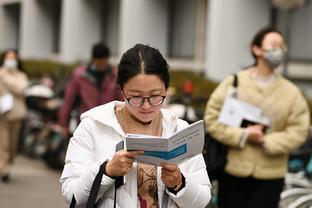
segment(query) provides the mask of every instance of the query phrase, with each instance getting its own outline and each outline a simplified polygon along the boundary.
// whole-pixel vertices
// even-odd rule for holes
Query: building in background
[[[228,75],[239,70],[253,62],[249,52],[249,45],[252,37],[259,28],[269,25],[274,25],[286,34],[290,52],[287,66],[283,71],[291,78],[299,80],[298,84],[304,89],[308,88],[304,81],[312,78],[312,4],[307,0],[212,0],[0,0],[0,51],[9,47],[14,47],[19,49],[23,58],[50,59],[66,62],[71,62],[88,59],[93,42],[102,41],[110,47],[117,63],[122,52],[131,47],[138,42],[151,45],[160,49],[163,54],[168,57],[171,68],[192,70],[203,72],[206,76],[215,80],[221,80]],[[300,7],[293,9],[288,9],[293,2],[301,2]],[[272,6],[272,2],[280,6],[277,8]],[[310,90],[306,90],[307,95]]]

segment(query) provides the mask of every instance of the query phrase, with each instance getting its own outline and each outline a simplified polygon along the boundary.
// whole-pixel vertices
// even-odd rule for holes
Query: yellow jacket
[[[238,99],[256,106],[262,109],[263,115],[267,117],[271,120],[271,124],[264,137],[264,145],[260,145],[252,144],[247,142],[244,147],[240,148],[240,143],[244,130],[243,128],[235,128],[224,125],[218,122],[218,117],[229,88],[232,86],[233,76],[229,77],[222,82],[215,90],[208,101],[204,117],[208,131],[217,139],[221,142],[229,146],[228,159],[225,170],[229,174],[240,177],[246,177],[250,176],[260,179],[272,179],[284,177],[288,166],[288,154],[302,144],[306,139],[310,123],[309,112],[306,101],[297,87],[280,75],[277,75],[276,80],[264,88],[259,86],[250,78],[248,71],[245,70],[238,73]]]

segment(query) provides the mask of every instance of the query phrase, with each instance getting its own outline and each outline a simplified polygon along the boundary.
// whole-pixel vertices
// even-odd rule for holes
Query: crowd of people
[[[179,116],[168,106],[167,93],[170,85],[169,66],[160,51],[148,45],[138,44],[123,53],[117,68],[109,63],[110,51],[102,42],[93,46],[89,62],[74,69],[68,80],[64,93],[63,103],[59,111],[57,126],[63,138],[69,140],[65,163],[60,181],[62,185],[62,192],[65,199],[72,207],[76,206],[88,207],[92,203],[96,203],[98,207],[134,207],[146,208],[169,207],[207,207],[211,198],[211,185],[206,168],[205,161],[202,154],[193,157],[180,164],[172,164],[164,163],[160,166],[145,164],[135,161],[136,156],[144,154],[141,150],[136,151],[116,150],[116,146],[125,138],[126,134],[142,134],[161,137],[169,136],[189,125],[185,120],[191,122],[196,119],[187,119],[187,110]],[[284,177],[288,169],[288,157],[291,151],[299,147],[306,140],[310,123],[310,115],[307,103],[299,88],[276,71],[285,59],[287,48],[282,33],[273,28],[263,28],[256,33],[250,44],[250,50],[254,63],[236,73],[238,86],[233,90],[233,75],[228,77],[220,83],[209,98],[203,118],[208,132],[228,149],[225,167],[218,179],[218,208],[234,207],[247,208],[267,207],[277,208],[284,183]],[[21,124],[26,115],[25,90],[29,86],[28,78],[22,67],[16,50],[7,50],[0,58],[0,176],[2,181],[8,182],[16,151]],[[230,102],[233,92],[236,102],[246,103],[261,111],[262,120],[249,120],[247,125],[230,125],[219,120],[226,102]],[[77,125],[74,131],[70,131],[71,112],[76,111],[75,118]],[[186,103],[190,107],[191,92],[187,89]],[[193,88],[189,82],[186,89]]]

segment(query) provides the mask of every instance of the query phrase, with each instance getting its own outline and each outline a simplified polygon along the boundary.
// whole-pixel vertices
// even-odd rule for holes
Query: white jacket
[[[114,101],[92,109],[81,115],[81,122],[70,141],[67,151],[63,172],[60,180],[62,184],[62,192],[68,204],[71,200],[74,193],[77,203],[77,207],[85,207],[92,184],[101,164],[108,159],[112,158],[115,152],[115,145],[125,138],[125,134],[122,129],[117,120],[114,109],[116,105],[123,105],[123,102]],[[161,167],[157,168],[158,199],[161,206],[165,190],[169,196],[168,205],[169,208],[181,207],[194,208],[206,207],[210,200],[211,196],[211,185],[206,170],[205,164],[202,155],[198,155],[180,164],[179,167],[186,179],[186,186],[175,195],[168,191],[160,178],[161,172]],[[137,196],[137,165],[135,161],[132,170],[125,177],[125,184],[117,190],[117,207],[124,208],[132,208],[139,207]],[[97,199],[101,199],[100,207],[108,208],[113,207],[114,197],[114,180],[104,174]],[[162,136],[171,136],[176,128],[178,130],[188,125],[185,121],[177,119],[168,110],[162,109],[162,118],[163,131]]]

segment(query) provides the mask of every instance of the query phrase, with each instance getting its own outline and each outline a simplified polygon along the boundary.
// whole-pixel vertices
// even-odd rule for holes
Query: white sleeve
[[[206,168],[202,154],[200,154],[190,159],[184,163],[180,165],[181,171],[185,178],[185,187],[179,191],[176,195],[172,193],[167,190],[166,191],[172,200],[180,207],[188,207],[205,208],[208,204],[211,198],[211,186],[206,169]]]
[[[82,121],[74,133],[73,137],[70,140],[66,155],[65,164],[60,181],[62,184],[62,192],[68,204],[71,202],[73,195],[75,196],[77,206],[85,205],[87,201],[93,182],[99,170],[100,165],[108,158],[104,158],[98,161],[95,161],[94,144],[94,138],[93,138],[91,125],[93,122],[93,120],[87,118],[82,120]],[[98,198],[114,184],[114,180],[104,174],[98,194]]]

